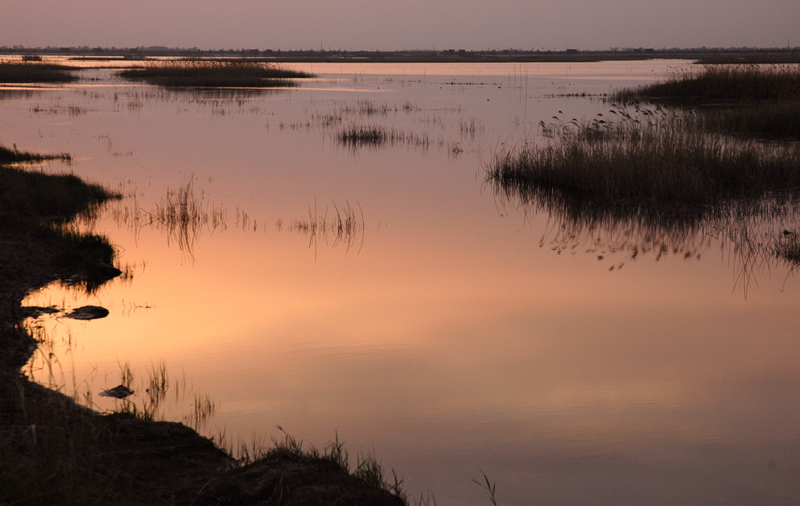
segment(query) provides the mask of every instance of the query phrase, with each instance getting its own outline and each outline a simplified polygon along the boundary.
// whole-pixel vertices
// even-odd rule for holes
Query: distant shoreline
[[[81,60],[114,60],[119,59],[138,60],[156,57],[191,58],[246,58],[260,61],[280,63],[323,63],[328,62],[343,63],[550,63],[617,61],[634,61],[654,59],[674,59],[689,60],[702,64],[744,64],[753,63],[776,64],[800,63],[800,48],[742,49],[672,49],[668,50],[634,49],[595,51],[572,50],[560,51],[489,50],[483,51],[450,50],[372,51],[258,50],[212,50],[176,49],[159,47],[122,49],[112,48],[16,48],[0,47],[0,56],[21,56],[33,59],[37,56],[66,56]]]

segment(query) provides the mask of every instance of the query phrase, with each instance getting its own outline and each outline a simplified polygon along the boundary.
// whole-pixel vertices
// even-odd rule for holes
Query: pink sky
[[[606,49],[612,47],[771,47],[800,46],[800,7],[796,0],[567,0],[555,1],[535,0],[409,0],[405,2],[373,0],[124,0],[4,0],[0,6],[0,45],[130,47],[160,45],[171,47],[281,49],[363,49],[375,50],[460,48],[467,49]]]

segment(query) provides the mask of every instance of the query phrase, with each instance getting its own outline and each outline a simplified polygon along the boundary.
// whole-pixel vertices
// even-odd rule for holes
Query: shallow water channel
[[[111,69],[85,69],[82,81],[61,87],[0,88],[0,143],[27,151],[72,153],[73,164],[49,163],[43,171],[69,171],[125,194],[88,227],[111,238],[126,274],[90,296],[56,285],[29,297],[26,304],[70,309],[89,304],[108,308],[107,318],[81,322],[55,314],[30,322],[46,342],[25,372],[101,410],[122,409],[123,402],[97,394],[120,383],[125,369],[132,375],[130,403],[142,408],[152,401],[147,391],[165,387],[156,415],[196,426],[202,433],[236,447],[282,437],[281,429],[319,448],[337,436],[351,454],[375,454],[386,470],[395,469],[410,496],[433,495],[439,505],[491,505],[482,473],[495,485],[498,505],[795,504],[800,500],[800,286],[791,265],[758,248],[766,236],[798,223],[792,210],[672,228],[614,220],[572,221],[550,208],[497,192],[485,180],[485,169],[497,153],[526,142],[540,142],[539,121],[592,118],[611,109],[601,96],[617,87],[647,83],[689,62],[646,61],[566,64],[311,64],[293,67],[317,73],[317,78],[285,90],[172,91],[120,81]],[[352,126],[380,126],[391,134],[382,146],[339,143],[337,133]],[[147,383],[154,374],[169,377],[160,387]],[[170,209],[191,211],[170,219]]]

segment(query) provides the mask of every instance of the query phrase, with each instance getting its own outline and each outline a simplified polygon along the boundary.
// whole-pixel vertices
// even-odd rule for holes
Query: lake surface
[[[108,206],[91,228],[111,238],[126,274],[90,296],[54,285],[30,297],[26,303],[69,309],[91,303],[108,308],[108,318],[84,322],[57,316],[32,321],[50,340],[25,369],[30,376],[104,410],[120,409],[121,402],[97,394],[120,383],[123,368],[132,370],[135,405],[147,403],[148,373],[164,364],[171,384],[158,415],[197,426],[201,433],[237,446],[283,437],[281,429],[319,448],[338,436],[352,455],[370,452],[402,478],[410,496],[433,495],[439,505],[491,505],[487,491],[472,480],[494,482],[498,503],[513,505],[796,505],[800,499],[800,288],[791,265],[751,247],[754,231],[797,227],[793,212],[751,226],[739,219],[670,231],[615,223],[593,226],[572,222],[547,208],[496,192],[484,175],[495,154],[527,142],[540,142],[539,121],[590,119],[611,109],[601,96],[619,87],[650,83],[689,62],[645,61],[565,64],[314,64],[292,66],[319,76],[289,90],[208,92],[170,91],[121,81],[108,69],[86,69],[80,82],[59,87],[0,88],[0,144],[34,152],[69,152],[73,164],[49,163],[43,171],[68,171],[121,192],[127,197]],[[381,147],[340,144],[337,132],[352,126],[382,126],[396,135]],[[183,228],[152,218],[182,198],[195,205],[192,225]],[[215,406],[211,418],[197,420],[194,404]]]

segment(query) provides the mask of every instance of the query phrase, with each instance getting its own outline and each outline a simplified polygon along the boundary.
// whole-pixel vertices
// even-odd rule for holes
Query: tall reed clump
[[[637,88],[623,89],[612,94],[612,101],[628,104],[649,101],[669,105],[694,108],[704,116],[704,129],[742,137],[796,140],[800,139],[800,65],[718,65],[704,67],[700,72],[686,71],[675,73],[663,81]]]
[[[702,204],[725,198],[760,196],[765,191],[800,187],[800,150],[795,146],[768,145],[706,133],[702,127],[703,117],[689,113],[670,113],[661,109],[640,109],[634,116],[620,107],[611,111],[619,119],[608,122],[599,114],[591,123],[581,123],[575,120],[540,125],[550,140],[544,146],[528,145],[497,155],[488,172],[489,179],[504,187],[529,188],[533,186],[550,189],[608,203],[632,202],[651,204]]]
[[[0,83],[59,83],[76,81],[78,78],[72,72],[77,68],[61,65],[36,63],[28,62],[21,63],[17,62],[0,62]]]
[[[800,65],[706,65],[699,72],[690,70],[675,72],[663,81],[637,88],[620,90],[611,95],[614,101],[625,103],[656,100],[683,103],[719,102],[772,101],[800,100]]]
[[[153,64],[144,67],[126,70],[118,74],[125,79],[143,81],[150,84],[171,87],[290,87],[298,85],[291,79],[314,77],[312,74],[282,68],[271,64],[247,61],[228,61],[185,60]]]

